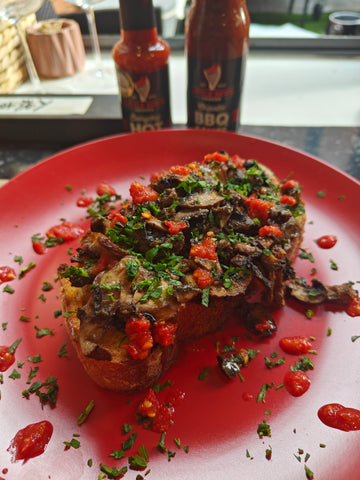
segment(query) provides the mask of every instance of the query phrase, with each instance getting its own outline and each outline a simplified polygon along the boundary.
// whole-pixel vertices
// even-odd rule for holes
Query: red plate
[[[57,285],[54,278],[58,264],[69,259],[68,247],[76,248],[76,241],[52,248],[42,257],[32,251],[31,235],[42,234],[63,218],[76,223],[84,222],[85,210],[76,206],[76,201],[83,190],[94,196],[97,185],[103,181],[110,183],[126,199],[130,182],[143,176],[147,181],[151,173],[175,165],[200,160],[204,154],[221,149],[267,164],[281,179],[291,175],[302,184],[308,219],[303,247],[315,257],[315,263],[297,258],[295,268],[299,275],[311,278],[311,269],[315,267],[319,278],[330,285],[359,280],[360,263],[359,250],[360,227],[358,206],[360,183],[312,156],[261,139],[231,133],[171,130],[117,136],[85,144],[60,153],[26,171],[12,180],[0,190],[1,214],[0,264],[14,267],[17,273],[33,261],[37,265],[21,279],[9,283],[16,291],[12,294],[1,291],[1,345],[10,345],[21,336],[22,340],[16,352],[17,365],[4,372],[0,404],[1,425],[0,448],[0,475],[6,479],[98,479],[100,463],[118,469],[127,464],[127,457],[119,461],[108,455],[114,450],[119,450],[127,436],[121,432],[124,423],[132,424],[138,435],[134,446],[126,455],[134,454],[143,443],[149,452],[148,479],[218,479],[220,475],[230,478],[306,479],[305,465],[313,472],[316,479],[337,479],[340,468],[342,478],[356,478],[359,470],[360,432],[345,433],[325,426],[318,420],[317,411],[323,404],[335,402],[359,409],[360,357],[360,340],[352,342],[351,337],[360,334],[359,318],[350,318],[345,313],[316,308],[312,319],[306,319],[304,306],[276,311],[278,331],[271,340],[261,341],[247,338],[241,325],[234,317],[225,331],[182,349],[178,362],[161,381],[169,380],[186,393],[184,402],[177,407],[174,422],[166,436],[165,445],[175,456],[160,453],[156,447],[161,435],[145,430],[136,423],[135,410],[142,394],[127,397],[100,389],[85,374],[62,326],[62,316],[55,318],[54,312],[60,308]],[[311,387],[303,397],[291,397],[284,388],[277,389],[289,368],[299,358],[287,356],[284,366],[267,369],[263,358],[274,352],[283,355],[278,344],[280,338],[290,335],[304,335],[316,337],[313,343],[318,355],[310,355],[316,367],[310,373]],[[217,369],[215,342],[233,334],[241,336],[244,347],[261,350],[248,368],[242,370],[244,380],[227,381]],[[16,432],[27,425],[45,419],[54,425],[54,433],[46,450],[42,455],[25,462],[13,462],[7,449]],[[58,377],[59,393],[56,408],[42,407],[34,393],[28,400],[22,396],[31,367],[40,367],[34,380],[44,381],[51,375]],[[337,235],[337,245],[329,250],[321,250],[313,241],[324,234]],[[95,408],[85,423],[79,428],[77,418],[91,400],[95,400]],[[257,427],[265,418],[271,429],[271,437],[258,438]],[[79,435],[80,447],[66,450],[63,442],[70,442],[74,434]],[[256,400],[263,384],[270,384],[264,402]],[[53,335],[36,338],[37,327],[53,330]],[[210,367],[209,376],[202,381],[197,378],[204,367]],[[134,479],[146,471],[127,471],[125,478]],[[59,358],[58,351],[66,341],[68,357]],[[27,358],[40,353],[43,361],[34,365]],[[42,288],[45,281],[54,284],[54,290],[43,292]],[[22,375],[17,379],[8,378],[14,368]],[[15,262],[15,255],[23,258],[22,266]],[[271,460],[266,459],[266,449],[272,449]],[[181,440],[181,449],[175,444],[174,438]],[[251,394],[252,400],[245,400],[243,394]],[[332,260],[339,267],[331,270]]]

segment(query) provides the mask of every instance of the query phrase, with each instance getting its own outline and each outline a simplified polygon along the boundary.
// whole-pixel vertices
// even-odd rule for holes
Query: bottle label
[[[188,124],[190,127],[229,130],[236,130],[239,124],[239,112],[245,65],[245,59],[241,57],[219,61],[203,60],[198,58],[188,57]]]
[[[171,122],[170,115],[169,86],[169,76],[167,67],[154,73],[133,75],[128,72],[116,67],[117,76],[119,89],[121,97],[124,128],[132,132],[158,129],[170,126]]]

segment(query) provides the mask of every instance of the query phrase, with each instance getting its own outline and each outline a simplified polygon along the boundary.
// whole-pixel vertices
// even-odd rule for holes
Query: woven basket
[[[28,78],[28,74],[24,59],[22,47],[15,27],[6,21],[0,20],[0,94],[7,94],[11,92]],[[31,14],[23,18],[20,22],[20,26],[24,31],[29,26],[33,24],[36,20],[35,14]]]

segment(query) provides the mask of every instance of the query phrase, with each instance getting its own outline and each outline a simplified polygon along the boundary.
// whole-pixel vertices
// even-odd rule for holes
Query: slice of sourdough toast
[[[131,203],[112,205],[119,197],[109,194],[96,212],[92,209],[91,229],[84,236],[71,266],[59,266],[62,308],[68,315],[64,323],[81,362],[89,376],[101,387],[121,392],[142,390],[154,384],[175,360],[182,342],[200,338],[221,328],[234,310],[248,300],[253,293],[262,292],[263,302],[269,305],[284,305],[285,282],[294,276],[291,263],[301,243],[305,221],[305,212],[298,183],[292,180],[281,183],[269,169],[251,160],[246,161],[235,155],[217,152],[205,156],[202,162],[172,167],[167,171],[153,176],[148,187],[135,182],[130,186]]]

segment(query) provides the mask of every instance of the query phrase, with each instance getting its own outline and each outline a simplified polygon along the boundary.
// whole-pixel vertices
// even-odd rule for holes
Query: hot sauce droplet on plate
[[[44,452],[51,438],[53,431],[53,427],[51,423],[45,420],[36,423],[30,424],[17,432],[13,439],[12,439],[8,450],[12,455],[12,461],[24,460],[25,461],[40,455]]]
[[[360,430],[360,410],[354,408],[342,406],[341,404],[335,403],[323,405],[318,411],[318,416],[321,421],[326,425],[330,427],[338,429],[344,431],[351,431]]]

